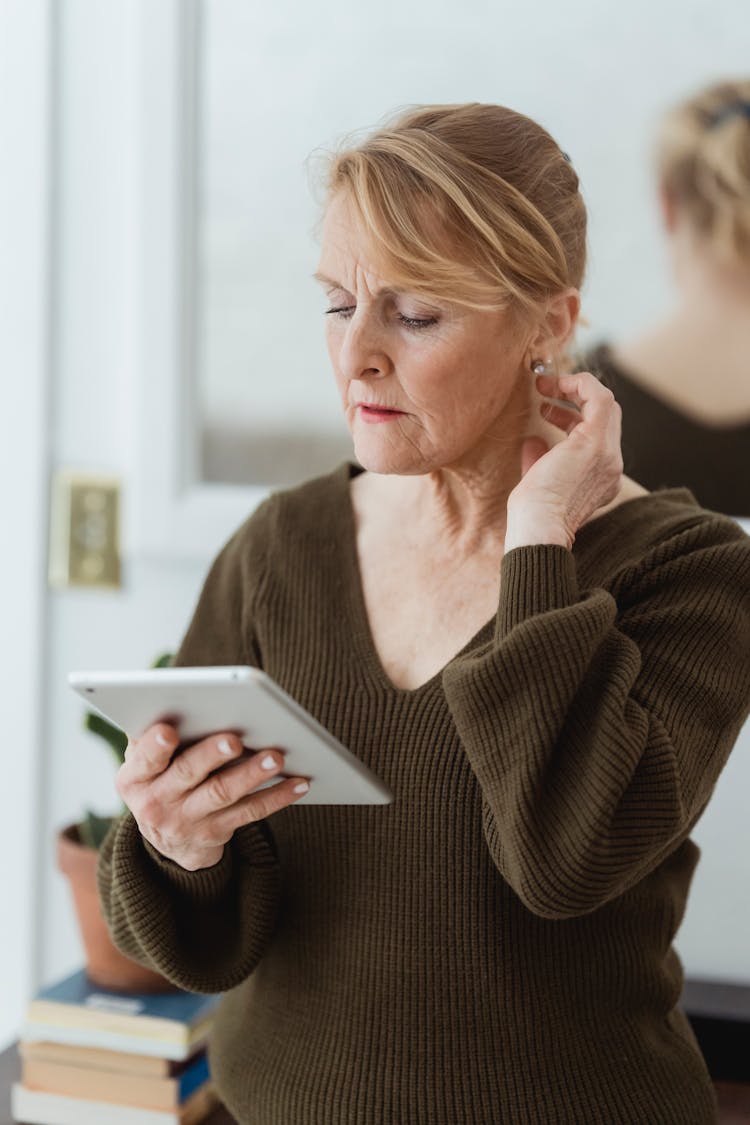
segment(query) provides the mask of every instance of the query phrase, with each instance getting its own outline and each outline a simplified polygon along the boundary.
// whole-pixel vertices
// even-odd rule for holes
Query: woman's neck
[[[435,542],[464,558],[485,552],[496,556],[504,541],[508,498],[521,478],[521,454],[524,438],[532,433],[541,436],[550,447],[563,439],[562,433],[541,418],[535,410],[526,410],[524,424],[519,425],[517,418],[508,417],[506,426],[494,426],[471,452],[457,462],[413,476],[380,477],[377,486],[386,502],[390,497],[397,505],[402,526],[410,528],[411,536],[423,543]]]

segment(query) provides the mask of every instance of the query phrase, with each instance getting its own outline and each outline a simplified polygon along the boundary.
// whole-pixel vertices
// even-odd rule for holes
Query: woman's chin
[[[387,441],[368,435],[354,434],[354,453],[357,461],[367,471],[378,474],[416,474],[429,471],[428,461],[411,443],[403,441]]]

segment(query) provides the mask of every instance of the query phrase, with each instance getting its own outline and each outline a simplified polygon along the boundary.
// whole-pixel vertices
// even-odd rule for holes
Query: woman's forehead
[[[352,271],[344,270],[339,277],[330,276],[318,269],[313,276],[325,289],[337,289],[348,292],[353,292],[362,285],[374,297],[393,296],[407,292],[405,287],[387,283],[383,280],[370,273],[355,267]]]
[[[338,196],[331,201],[325,215],[322,229],[320,261],[314,277],[323,284],[332,287],[350,290],[352,284],[363,285],[370,291],[397,291],[398,287],[387,277],[387,267],[375,250],[372,238],[364,228],[364,223],[348,200]]]
[[[353,293],[358,288],[377,296],[429,291],[426,279],[418,280],[412,268],[404,270],[399,254],[384,249],[383,240],[379,244],[377,232],[370,230],[355,203],[345,192],[339,192],[330,201],[325,213],[321,229],[321,251],[318,267],[314,277],[328,288],[339,288]],[[445,231],[441,233],[435,216],[425,214],[421,234],[423,241],[437,245],[445,242]],[[442,250],[455,258],[446,245]]]

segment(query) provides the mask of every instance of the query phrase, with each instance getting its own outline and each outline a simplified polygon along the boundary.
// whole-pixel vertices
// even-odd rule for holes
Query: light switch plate
[[[49,580],[57,588],[75,586],[117,588],[121,585],[119,532],[120,514],[120,481],[113,477],[59,470],[54,477],[52,492]]]

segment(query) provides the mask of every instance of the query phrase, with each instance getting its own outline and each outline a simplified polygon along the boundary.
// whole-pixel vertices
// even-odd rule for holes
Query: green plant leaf
[[[123,763],[128,741],[126,733],[95,712],[86,712],[84,716],[84,728],[103,739],[111,749],[118,767]],[[84,819],[79,825],[80,838],[84,844],[98,850],[112,822],[115,817],[102,817],[88,810]],[[171,666],[174,658],[172,653],[166,652],[155,659],[151,668],[163,668]]]
[[[113,752],[118,766],[123,763],[128,741],[127,735],[120,729],[98,714],[91,712],[86,712],[84,719],[84,727],[92,733],[98,735],[109,745]],[[173,660],[173,653],[167,652],[160,655],[152,664],[151,668],[164,668],[170,666]]]
[[[78,826],[81,843],[98,851],[114,819],[112,816],[103,817],[87,809],[84,819]]]
[[[128,741],[127,735],[119,728],[115,726],[98,714],[91,712],[86,712],[84,719],[84,725],[86,729],[102,738],[110,747],[114,754],[118,765],[122,764]]]

